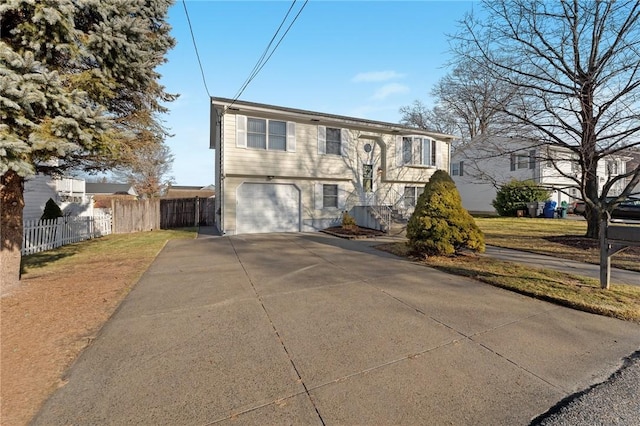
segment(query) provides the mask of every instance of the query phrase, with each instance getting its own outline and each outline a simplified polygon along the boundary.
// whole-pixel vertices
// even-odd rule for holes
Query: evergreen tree
[[[412,252],[417,255],[451,255],[463,248],[484,252],[484,237],[473,218],[462,206],[461,198],[453,181],[445,171],[437,170],[426,185],[416,204],[415,210],[408,222],[407,229],[408,244]]]
[[[37,0],[5,0],[0,6],[0,229],[2,235],[0,257],[4,279],[14,281],[18,277],[22,231],[23,181],[36,173],[56,174],[68,169],[85,170],[106,170],[127,161],[131,152],[140,148],[140,144],[158,144],[166,133],[156,133],[157,138],[137,138],[139,134],[149,128],[159,129],[157,114],[166,111],[161,103],[175,99],[158,82],[157,67],[165,62],[165,54],[176,42],[170,37],[166,17],[171,0]]]
[[[45,205],[43,213],[40,220],[46,220],[55,219],[64,215],[62,211],[52,198],[49,198]]]

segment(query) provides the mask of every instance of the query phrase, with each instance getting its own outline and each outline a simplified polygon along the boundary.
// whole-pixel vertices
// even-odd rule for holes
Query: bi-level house
[[[497,137],[479,138],[455,150],[452,156],[450,173],[460,193],[464,208],[473,213],[496,213],[492,203],[500,186],[512,180],[531,180],[550,190],[550,199],[559,205],[563,202],[569,204],[582,197],[575,182],[567,176],[579,176],[580,171],[576,156],[568,149],[529,140],[495,136]],[[630,157],[620,155],[606,157],[599,162],[597,172],[600,192],[608,179],[626,172],[626,164]],[[623,189],[626,181],[622,180],[611,188],[609,195],[618,195]]]
[[[211,97],[211,148],[215,150],[216,221],[220,231],[229,235],[246,233],[315,231],[340,224],[343,211],[351,211],[361,225],[383,229],[388,225],[390,211],[408,214],[425,184],[436,169],[449,170],[450,145],[454,136],[423,131],[401,125],[263,104]]]

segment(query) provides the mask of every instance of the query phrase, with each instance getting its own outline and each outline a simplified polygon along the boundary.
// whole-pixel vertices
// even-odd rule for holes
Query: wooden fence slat
[[[160,200],[160,225],[162,229],[165,229],[203,225],[214,225],[214,198],[196,198],[166,199]]]

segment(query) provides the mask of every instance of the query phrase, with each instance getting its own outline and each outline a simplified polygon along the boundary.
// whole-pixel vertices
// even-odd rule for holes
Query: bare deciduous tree
[[[169,175],[174,158],[168,146],[162,143],[155,144],[145,144],[140,149],[131,155],[125,167],[120,167],[113,172],[114,177],[121,179],[134,186],[138,195],[148,198],[160,197],[167,186],[173,182],[173,178]]]
[[[597,238],[600,223],[619,200],[627,196],[640,181],[640,166],[620,174],[597,175],[598,162],[608,156],[617,155],[634,146],[640,146],[640,5],[638,1],[587,1],[502,0],[482,2],[485,15],[480,20],[469,14],[462,22],[461,29],[454,38],[455,50],[460,61],[473,63],[475,68],[490,76],[502,87],[510,87],[517,101],[506,103],[501,111],[527,134],[543,143],[571,151],[577,163],[577,173],[562,173],[565,177],[573,180],[586,202],[588,225],[587,236]],[[608,190],[623,181],[626,185],[614,201],[607,201]]]

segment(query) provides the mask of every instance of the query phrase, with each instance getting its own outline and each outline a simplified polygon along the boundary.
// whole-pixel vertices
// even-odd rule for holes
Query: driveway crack
[[[300,382],[322,425],[326,424],[310,393],[310,391],[303,379],[283,339],[273,321],[265,305],[263,300],[240,257],[232,240],[230,238],[229,240],[236,256],[245,273],[254,293],[262,308],[279,342],[287,356],[288,359]]]

